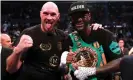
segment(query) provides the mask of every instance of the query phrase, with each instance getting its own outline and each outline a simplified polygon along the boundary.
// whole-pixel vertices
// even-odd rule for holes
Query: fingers
[[[103,25],[101,24],[94,23],[96,24],[92,24],[91,27],[93,30],[96,30],[100,28],[101,29],[105,29],[101,26]]]
[[[31,37],[27,35],[23,35],[20,40],[20,44],[22,45],[26,45],[23,47],[31,47],[33,45],[33,41]]]
[[[73,68],[76,70],[78,69],[78,64],[76,63],[72,63]]]
[[[22,35],[22,37],[21,37],[19,42],[17,46],[16,46],[19,50],[20,51],[24,51],[33,46],[33,41],[31,37],[27,35]]]
[[[69,63],[73,62],[75,60],[73,59],[76,54],[74,52],[73,53],[71,49],[70,51],[67,55],[66,62]]]

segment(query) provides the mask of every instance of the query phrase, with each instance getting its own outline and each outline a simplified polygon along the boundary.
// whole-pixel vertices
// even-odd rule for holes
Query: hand
[[[18,45],[13,49],[17,50],[18,53],[26,51],[27,49],[33,46],[33,41],[31,37],[27,35],[22,35],[22,37],[21,37],[19,42]]]
[[[104,29],[102,26],[102,24],[99,24],[95,23],[91,25],[91,27],[93,30]]]
[[[69,72],[68,74],[64,75],[64,80],[72,80],[72,78]]]
[[[76,54],[70,50],[71,51],[67,54],[66,63],[70,63],[74,62],[74,57]]]
[[[87,76],[91,76],[96,74],[96,68],[94,67],[78,67],[78,70],[75,70],[74,74],[76,77],[77,78],[80,80],[84,80],[85,79],[89,77]]]

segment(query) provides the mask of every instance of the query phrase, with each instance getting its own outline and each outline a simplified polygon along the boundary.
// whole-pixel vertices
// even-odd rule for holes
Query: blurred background
[[[92,10],[93,22],[99,23],[103,25],[104,28],[108,29],[114,33],[114,35],[117,39],[124,38],[126,47],[127,47],[130,49],[133,45],[133,1],[112,1],[87,1],[87,2],[89,6]],[[42,7],[45,2],[46,1],[1,1],[1,32],[8,33],[11,37],[13,41],[17,38],[22,31],[24,29],[35,25],[40,24],[40,15],[39,17],[41,7]],[[71,3],[75,1],[54,1],[58,6],[61,14],[60,24],[61,26],[57,28],[61,28],[59,29],[66,30],[70,25],[70,19],[67,14]]]

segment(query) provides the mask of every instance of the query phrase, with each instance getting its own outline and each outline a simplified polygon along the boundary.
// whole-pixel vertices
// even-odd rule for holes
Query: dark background
[[[104,27],[110,30],[116,34],[114,35],[118,37],[116,38],[125,38],[126,41],[133,41],[133,5],[133,1],[87,1],[88,5],[91,9],[92,10],[93,22],[96,22],[102,24],[103,26]],[[28,27],[30,27],[37,24],[40,24],[40,18],[39,13],[40,15],[40,9],[41,9],[43,5],[46,1],[1,1],[1,26],[3,30],[3,24],[8,24],[8,29],[5,31],[2,30],[2,32],[5,32],[11,34],[12,37],[14,33],[10,32],[16,29],[19,29],[20,32],[24,29]],[[61,16],[61,20],[60,25],[62,26],[58,27],[63,30],[67,30],[66,29],[70,23],[69,18],[67,14],[71,3],[75,1],[53,1],[58,5]]]

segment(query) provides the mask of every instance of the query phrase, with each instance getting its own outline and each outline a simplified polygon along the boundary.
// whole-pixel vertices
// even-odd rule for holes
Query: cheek
[[[41,20],[45,20],[46,18],[46,16],[45,15],[41,15]]]
[[[45,16],[43,16],[42,15],[41,20],[45,20]]]
[[[59,18],[57,17],[53,17],[54,22],[57,23],[55,22],[59,21]]]
[[[76,20],[72,19],[71,20],[73,25],[77,24],[76,23]]]
[[[90,15],[89,17],[88,15],[86,18],[85,16],[85,21],[90,21],[91,19]]]

